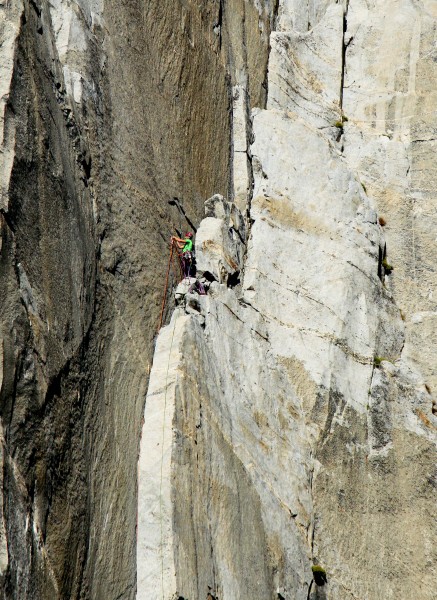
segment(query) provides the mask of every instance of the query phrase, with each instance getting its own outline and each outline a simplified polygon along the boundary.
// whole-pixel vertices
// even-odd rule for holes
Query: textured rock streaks
[[[435,256],[425,220],[419,227],[411,210],[420,195],[422,211],[436,203],[429,186],[432,164],[411,138],[420,126],[422,145],[433,142],[416,106],[431,101],[428,92],[416,97],[426,80],[418,74],[426,61],[428,31],[434,18],[427,9],[351,2],[345,4],[313,3],[305,9],[292,2],[280,2],[275,31],[271,35],[266,107],[254,107],[245,129],[237,112],[235,135],[240,135],[244,151],[247,127],[253,136],[249,152],[252,184],[247,206],[250,230],[240,287],[228,289],[214,267],[215,258],[202,252],[204,232],[199,241],[203,269],[217,276],[207,296],[197,298],[197,317],[191,306],[184,328],[172,423],[173,451],[171,505],[165,526],[172,529],[173,558],[168,558],[176,575],[174,593],[187,598],[204,598],[209,591],[220,598],[308,598],[312,561],[318,561],[329,573],[326,588],[312,587],[310,598],[381,600],[388,598],[432,598],[435,593],[434,577],[436,424],[429,397],[435,372],[431,357],[435,349],[433,318],[434,267],[419,264],[428,273],[411,295],[405,278],[417,276],[417,256],[410,270],[400,259],[423,245]],[[223,233],[206,222],[199,227],[223,247]],[[242,190],[247,186],[234,170],[236,202],[242,210]],[[411,167],[422,159],[422,173],[412,181]],[[390,275],[382,260],[399,263]],[[155,358],[152,379],[160,368],[160,358]],[[410,33],[397,43],[405,23]]]
[[[435,407],[437,335],[436,214],[436,9],[434,1],[386,0],[128,0],[0,0],[0,596],[5,599],[156,600],[276,600],[432,600],[436,597],[436,420]],[[189,228],[197,231],[197,259],[208,295],[179,285],[176,309],[168,302],[163,328],[155,344],[171,235],[182,235]],[[314,561],[327,570],[327,586],[310,588]]]
[[[210,2],[200,12],[196,3],[129,2],[10,0],[0,3],[0,130],[1,216],[0,294],[1,318],[0,410],[3,477],[0,528],[0,561],[2,593],[6,598],[76,598],[127,599],[135,597],[136,563],[135,557],[137,463],[142,414],[162,291],[161,273],[165,271],[168,238],[202,215],[204,198],[215,192],[226,194],[229,186],[230,98],[224,55],[209,24],[218,17],[220,2]]]

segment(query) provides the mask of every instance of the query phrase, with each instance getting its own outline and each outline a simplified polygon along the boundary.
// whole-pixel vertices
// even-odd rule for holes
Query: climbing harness
[[[190,251],[186,251],[188,252],[183,252],[180,256],[181,265],[182,265],[183,274],[184,278],[189,277],[191,273],[193,261],[193,253]]]

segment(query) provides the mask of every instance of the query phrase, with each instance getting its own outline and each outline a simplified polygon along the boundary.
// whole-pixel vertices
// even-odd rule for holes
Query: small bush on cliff
[[[383,265],[384,269],[386,275],[390,275],[393,270],[394,267],[388,263],[387,259],[385,257],[382,262],[382,267]]]
[[[313,577],[316,584],[316,585],[321,586],[325,585],[326,582],[327,584],[327,579],[326,570],[324,569],[319,565],[314,565],[310,568],[312,568]]]

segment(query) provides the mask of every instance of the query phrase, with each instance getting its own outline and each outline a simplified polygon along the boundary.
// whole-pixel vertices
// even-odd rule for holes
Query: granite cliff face
[[[10,0],[0,4],[1,134],[1,354],[2,524],[2,579],[5,598],[134,598],[135,590],[136,469],[140,428],[162,292],[161,273],[165,270],[168,236],[186,225],[186,219],[170,201],[176,196],[189,219],[198,220],[205,196],[216,191],[227,193],[229,186],[229,91],[219,41],[208,25],[219,14],[219,3],[210,3],[201,13],[181,4],[178,8],[161,2],[41,2]]]
[[[140,460],[138,560],[138,597],[229,598],[330,598],[341,599],[432,598],[435,594],[435,509],[436,419],[433,413],[435,286],[435,201],[432,156],[420,144],[430,147],[435,114],[430,109],[429,78],[433,78],[435,18],[425,6],[318,2],[304,8],[293,2],[281,2],[270,40],[266,106],[253,106],[245,127],[250,134],[248,179],[253,182],[245,199],[238,191],[244,187],[236,175],[234,200],[247,217],[250,232],[239,282],[220,279],[217,264],[232,265],[220,226],[212,226],[210,214],[199,226],[196,248],[200,268],[216,276],[206,296],[187,295],[185,311],[179,307],[159,337],[146,405]],[[314,561],[328,570],[328,585],[310,587]]]
[[[3,598],[159,599],[316,598],[375,600],[435,598],[436,419],[432,393],[436,386],[436,257],[435,88],[437,11],[433,2],[249,0],[114,2],[110,0],[0,0],[0,236],[0,426],[2,481],[0,500],[0,576]],[[198,225],[196,248],[199,269],[213,279],[206,296],[190,293],[174,312],[154,343],[167,264],[169,235]],[[311,585],[313,561],[327,569],[328,585]]]

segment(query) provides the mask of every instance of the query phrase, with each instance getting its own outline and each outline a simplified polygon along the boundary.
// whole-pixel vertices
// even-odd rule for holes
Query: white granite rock
[[[176,589],[176,577],[173,558],[173,509],[171,497],[171,460],[174,442],[172,423],[174,418],[176,389],[178,377],[178,367],[181,360],[183,328],[188,319],[179,310],[173,314],[171,323],[161,331],[155,352],[153,375],[150,380],[146,401],[146,409],[142,432],[138,473],[137,578],[137,599],[142,600],[158,599],[173,600]]]
[[[218,282],[226,282],[229,276],[237,273],[242,269],[244,251],[245,229],[243,218],[235,204],[225,201],[223,197],[216,195],[205,202],[206,218],[202,220],[196,234],[195,248],[196,252],[196,263],[199,274],[210,273]]]
[[[10,173],[12,168],[14,155],[15,128],[9,125],[9,129],[5,131],[4,126],[10,88],[14,65],[14,50],[17,38],[20,28],[20,20],[23,10],[23,3],[19,0],[15,0],[12,2],[3,3],[0,7],[0,142],[2,145],[2,150],[0,153],[0,208],[7,210],[8,204],[8,188]]]
[[[433,180],[432,154],[411,149],[405,118],[417,101],[416,80],[423,87],[422,104],[430,108],[434,91],[425,90],[433,65],[419,78],[417,74],[434,53],[430,35],[436,18],[431,6],[374,2],[299,2],[283,0],[279,4],[278,31],[271,33],[267,110],[255,109],[249,119],[254,141],[249,150],[254,182],[249,211],[250,232],[242,270],[242,296],[223,284],[231,271],[224,267],[228,241],[225,224],[229,214],[223,202],[214,200],[197,233],[199,269],[211,272],[217,280],[197,307],[203,321],[192,314],[186,322],[179,366],[181,375],[174,411],[173,506],[175,593],[200,599],[208,589],[222,599],[281,597],[306,600],[323,597],[335,600],[403,598],[433,599],[436,530],[431,516],[435,508],[436,421],[423,373],[436,377],[431,358],[435,353],[435,338],[429,325],[435,320],[432,228],[434,199],[420,168]],[[405,257],[411,245],[431,252],[422,256],[426,271],[415,258],[414,271],[396,265],[392,274],[384,273],[382,258]],[[309,592],[312,560],[327,569],[328,586]],[[429,115],[430,130],[417,122],[418,143],[433,149],[432,119]],[[412,156],[417,163],[416,189],[404,208],[403,192],[412,185],[408,173]],[[405,281],[418,281],[417,289],[397,287],[398,268]],[[378,220],[382,208],[394,221],[384,229]],[[397,302],[415,308],[405,323]],[[246,187],[245,177],[235,183],[235,190]],[[236,121],[238,140],[245,126]]]
[[[271,42],[269,92],[267,108],[279,108],[301,118],[306,122],[319,128],[326,127],[334,127],[337,122],[341,121],[340,96],[342,69],[343,33],[343,9],[338,3],[329,6],[322,21],[306,33],[277,31],[272,33]]]
[[[437,341],[433,314],[436,310],[437,273],[435,267],[437,220],[435,206],[435,190],[437,183],[437,174],[433,157],[436,150],[437,115],[435,111],[436,91],[430,83],[437,75],[435,37],[436,10],[433,1],[418,5],[407,2],[376,3],[371,6],[357,0],[349,4],[345,39],[348,44],[345,60],[344,110],[349,119],[345,126],[344,145],[345,158],[364,183],[386,221],[385,233],[389,262],[395,267],[390,282],[390,289],[405,319],[406,335],[403,357],[420,369],[433,390],[437,385],[437,371],[428,359],[437,350]],[[413,323],[415,313],[424,311],[429,315],[417,326]]]
[[[248,101],[247,92],[244,85],[235,85],[233,91],[233,169],[234,191],[233,199],[237,207],[243,212],[245,211],[250,192],[251,183],[249,175],[250,171],[250,164],[248,156],[249,150],[249,136],[250,124],[248,121]]]
[[[191,286],[196,282],[196,278],[190,277],[185,277],[177,286],[174,294],[175,296],[175,301],[177,305],[182,303]]]

